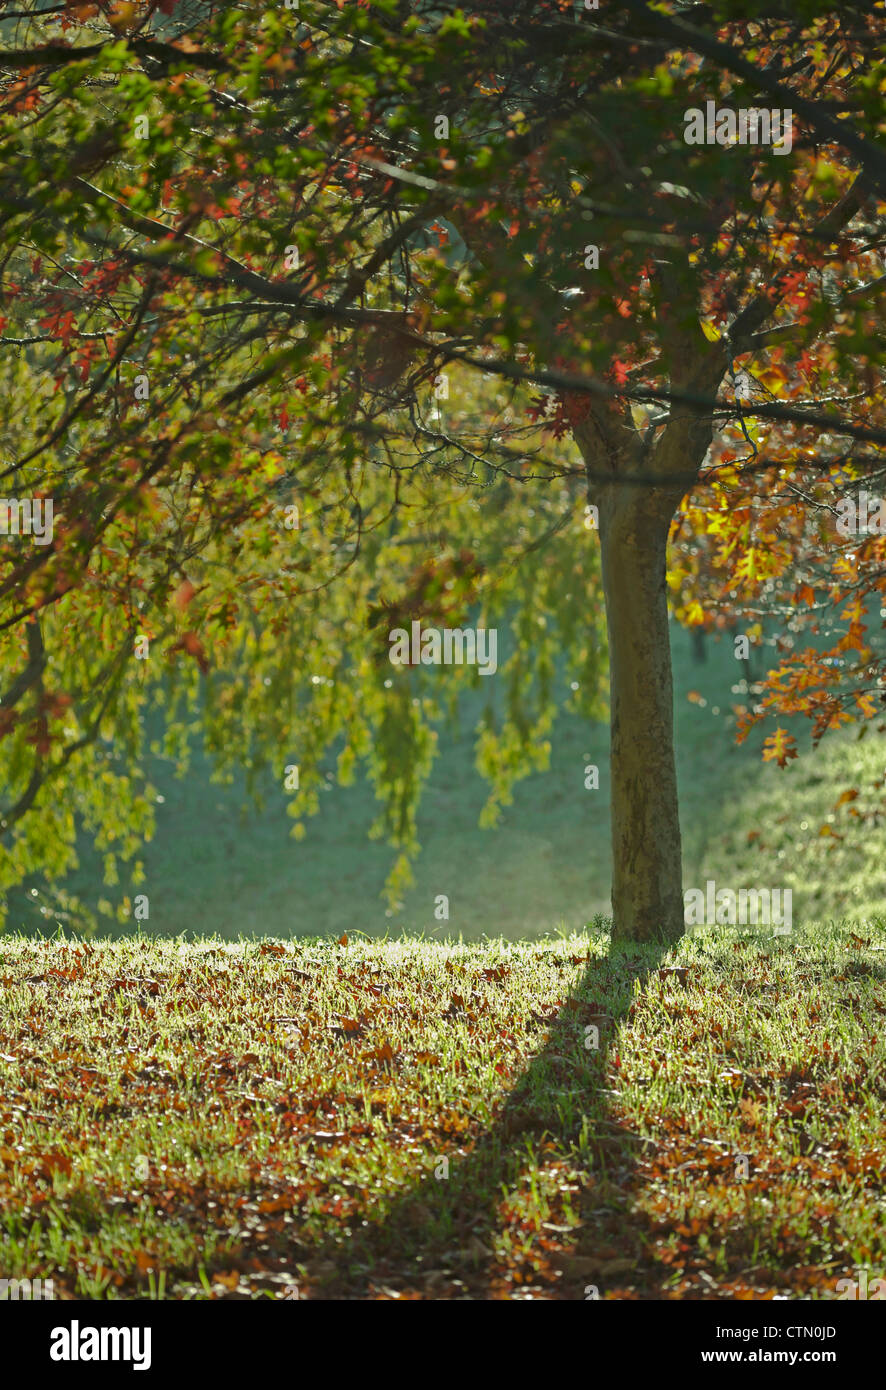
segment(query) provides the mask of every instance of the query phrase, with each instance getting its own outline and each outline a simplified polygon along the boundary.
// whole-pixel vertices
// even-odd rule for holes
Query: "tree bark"
[[[614,482],[604,489],[600,511],[602,574],[607,614],[610,672],[611,762],[610,767],[613,870],[613,940],[676,940],[684,930],[681,847],[674,744],[672,672],[666,592],[666,551],[670,520],[680,499],[672,487],[649,488]]]

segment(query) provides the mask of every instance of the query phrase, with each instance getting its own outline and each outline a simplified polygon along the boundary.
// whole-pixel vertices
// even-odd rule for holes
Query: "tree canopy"
[[[874,632],[886,591],[886,529],[838,527],[840,500],[878,491],[886,431],[882,387],[885,200],[883,6],[872,3],[585,4],[576,2],[211,4],[194,0],[41,6],[0,7],[0,330],[5,498],[53,500],[52,539],[6,536],[0,555],[1,889],[36,875],[51,883],[54,912],[82,912],[58,886],[75,859],[78,827],[95,838],[121,914],[139,882],[138,848],[153,826],[154,796],[140,769],[153,709],[162,710],[164,746],[182,762],[200,730],[224,777],[244,765],[258,791],[277,786],[301,836],[333,747],[342,781],[365,769],[381,801],[376,831],[395,845],[391,894],[408,880],[419,794],[434,757],[439,722],[471,680],[489,697],[476,737],[491,823],[517,779],[544,765],[555,711],[606,712],[607,638],[640,623],[644,585],[605,559],[607,529],[623,555],[660,530],[672,612],[687,626],[739,625],[753,642],[774,618],[780,654],[760,701],[736,712],[740,736],[769,715],[808,714],[817,738],[851,719],[877,719],[886,696],[886,655]],[[427,625],[499,629],[497,679],[460,666],[391,665],[389,634],[418,620]],[[784,112],[782,144],[746,141],[720,112]],[[783,765],[797,752],[792,736],[776,726],[765,753]],[[688,142],[690,112],[703,113],[714,142]],[[625,934],[644,934],[655,896],[644,915],[625,914]],[[662,665],[658,716],[667,724],[669,670]],[[620,721],[623,738],[639,737],[637,708]],[[678,831],[662,851],[680,860]]]

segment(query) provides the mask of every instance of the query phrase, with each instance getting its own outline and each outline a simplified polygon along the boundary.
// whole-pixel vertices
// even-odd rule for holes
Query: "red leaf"
[[[169,649],[170,654],[181,649],[194,658],[205,675],[209,669],[209,662],[200,639],[194,631],[188,631],[175,643]]]

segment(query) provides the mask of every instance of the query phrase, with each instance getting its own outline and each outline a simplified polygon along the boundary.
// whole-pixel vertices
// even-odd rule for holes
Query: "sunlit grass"
[[[835,1296],[836,1280],[866,1265],[875,1277],[885,1273],[886,934],[880,925],[796,930],[791,937],[741,936],[727,929],[692,936],[666,956],[654,949],[609,952],[603,933],[519,944],[445,945],[429,941],[238,943],[133,939],[94,944],[0,938],[3,1021],[0,1039],[0,1277],[53,1278],[57,1297],[405,1297],[706,1297]]]

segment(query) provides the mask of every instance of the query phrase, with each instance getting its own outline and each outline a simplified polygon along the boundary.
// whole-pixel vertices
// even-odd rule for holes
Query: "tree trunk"
[[[676,940],[684,930],[681,847],[674,747],[672,673],[666,593],[666,548],[670,521],[679,499],[672,489],[633,487],[611,483],[604,491],[600,513],[602,572],[609,641],[611,713],[611,813],[613,865],[613,940]]]

